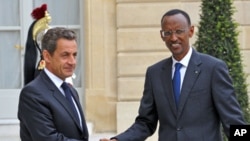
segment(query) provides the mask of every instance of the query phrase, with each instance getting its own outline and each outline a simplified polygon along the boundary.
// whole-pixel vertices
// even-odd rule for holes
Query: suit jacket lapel
[[[181,92],[180,98],[180,102],[178,108],[178,116],[179,118],[184,108],[184,106],[192,88],[199,75],[201,71],[199,65],[201,64],[201,60],[200,60],[199,56],[195,50],[194,49],[188,65],[183,82]]]
[[[71,106],[63,95],[58,91],[54,91],[53,96],[54,94],[55,99],[59,101],[59,102],[66,110],[74,120],[77,125],[78,127],[79,125],[79,129],[80,128],[78,120],[75,116],[75,115],[72,110],[71,107]]]
[[[82,130],[79,124],[78,120],[75,116],[72,110],[70,105],[67,100],[55,85],[46,74],[43,70],[40,74],[42,78],[43,77],[46,82],[44,83],[46,83],[48,88],[51,90],[53,95],[58,102],[62,105],[70,115],[72,117],[78,128]],[[81,109],[79,109],[80,111],[81,113]]]
[[[161,73],[162,77],[161,77],[163,88],[164,88],[165,96],[166,96],[170,106],[170,108],[174,114],[176,118],[177,114],[177,112],[174,96],[173,92],[172,79],[172,60],[173,59],[169,58],[165,61],[167,62],[163,64],[162,69],[162,75]]]

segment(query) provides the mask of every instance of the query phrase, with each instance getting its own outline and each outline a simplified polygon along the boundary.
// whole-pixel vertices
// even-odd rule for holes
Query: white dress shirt
[[[181,63],[182,65],[181,70],[180,68],[181,80],[180,88],[181,90],[183,81],[186,71],[189,61],[191,57],[192,51],[193,50],[191,46],[188,52],[184,58],[182,60],[178,61],[173,58],[175,57],[172,57],[173,62],[172,67],[172,79],[173,79],[175,68],[175,64],[177,63]]]

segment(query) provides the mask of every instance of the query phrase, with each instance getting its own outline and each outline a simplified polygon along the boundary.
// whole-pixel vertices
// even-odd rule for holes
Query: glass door
[[[16,0],[12,0],[4,1],[2,0],[0,7],[0,17],[5,17],[0,19],[0,43],[1,41],[0,48],[0,85],[0,124],[17,123],[17,109],[18,101],[20,90],[23,85],[23,67],[24,41],[25,31],[29,28],[24,26],[28,24],[24,22],[31,22],[31,18],[23,18],[28,17],[24,11],[23,12],[22,1]],[[31,6],[27,11],[32,9]]]

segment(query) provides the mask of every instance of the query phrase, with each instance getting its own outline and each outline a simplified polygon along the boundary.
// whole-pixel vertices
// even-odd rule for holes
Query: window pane
[[[19,0],[7,0],[3,2],[5,3],[4,4],[0,4],[0,26],[19,26],[20,24],[19,19],[20,21],[19,15],[20,11],[19,13]],[[6,18],[7,17],[9,18]]]
[[[5,32],[1,31],[3,32],[0,32],[0,69],[0,89],[13,89],[20,88],[21,86],[21,59],[20,61],[21,55],[21,50],[16,48],[15,47],[16,43],[20,43],[20,39],[19,37],[20,33],[16,31]]]
[[[81,87],[81,78],[82,78],[81,74],[83,73],[81,68],[82,68],[81,62],[82,58],[82,55],[81,54],[83,49],[80,42],[79,37],[80,39],[80,31],[78,30],[73,30],[76,32],[78,39],[77,37],[78,44],[78,48],[77,61],[77,65],[75,71],[76,78],[72,80],[74,81],[73,82],[76,88],[77,87]]]
[[[77,33],[78,41],[78,49],[77,62],[77,66],[75,72],[76,77],[73,80],[74,85],[77,87],[81,87],[82,71],[82,51],[83,51],[82,43],[81,37],[80,30],[79,28],[83,26],[80,26],[80,0],[60,0],[60,2],[53,0],[34,0],[34,9],[35,7],[39,7],[43,4],[47,4],[48,11],[51,17],[52,17],[52,21],[50,24],[51,27],[62,26],[73,28],[73,30]]]
[[[34,3],[35,4],[34,7],[38,7],[45,3],[46,4],[47,4],[48,11],[52,19],[51,25],[79,25],[80,23],[80,0],[60,0],[60,3],[59,1],[51,0],[35,0]]]

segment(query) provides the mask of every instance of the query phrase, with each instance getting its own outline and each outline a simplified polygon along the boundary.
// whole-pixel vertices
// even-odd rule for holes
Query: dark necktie
[[[78,123],[80,121],[78,115],[77,111],[72,99],[73,97],[72,98],[72,93],[70,89],[69,84],[65,82],[62,82],[64,83],[60,86],[63,88],[65,95],[66,98],[70,104],[72,111],[73,109],[73,114],[74,112],[76,119],[77,117]]]
[[[175,70],[173,80],[173,88],[175,99],[175,101],[178,108],[179,99],[180,95],[180,88],[181,80],[180,69],[182,66],[182,64],[180,63],[176,63],[175,66]]]

